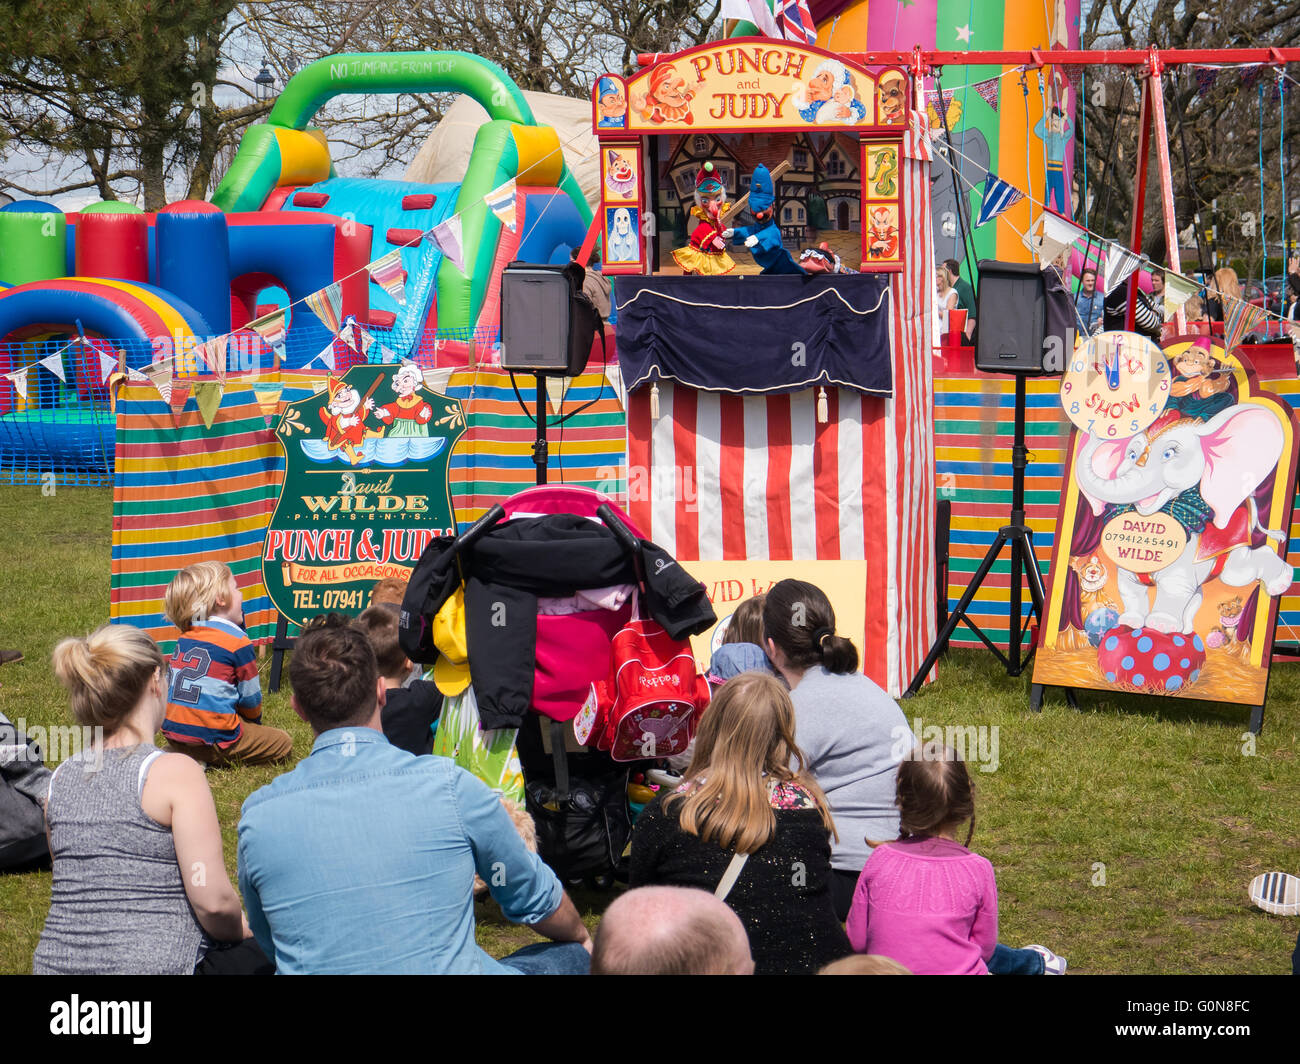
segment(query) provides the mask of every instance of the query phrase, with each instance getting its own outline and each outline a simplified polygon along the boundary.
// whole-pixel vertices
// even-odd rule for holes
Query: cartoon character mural
[[[357,390],[331,375],[327,383],[329,397],[327,406],[320,411],[320,416],[325,425],[326,433],[324,442],[329,451],[341,452],[350,464],[357,465],[361,460],[359,449],[365,439],[382,437],[383,433],[380,429],[368,428],[365,424],[366,415],[375,408],[370,393],[363,398]]]
[[[871,258],[885,260],[898,258],[899,252],[898,207],[882,205],[871,205],[869,209],[869,227],[867,237],[868,254]]]
[[[946,111],[948,131],[944,130],[943,121],[933,103],[927,106],[933,149],[931,172],[931,209],[936,261],[954,259],[961,263],[967,255],[962,228],[969,234],[974,216],[971,197],[975,188],[982,186],[990,165],[990,147],[984,135],[978,128],[961,126],[962,102],[954,97],[949,101]],[[950,149],[948,137],[950,131],[955,151]],[[959,220],[958,211],[963,211],[963,220]]]
[[[634,198],[636,186],[636,172],[632,162],[615,150],[606,148],[605,183],[611,194],[620,199],[629,199]]]
[[[612,76],[604,75],[599,78],[597,86],[597,106],[600,117],[598,123],[599,128],[623,128],[626,123],[627,102],[622,84]]]
[[[695,96],[694,91],[687,87],[687,82],[672,63],[665,63],[655,68],[650,74],[648,91],[633,98],[632,102],[643,121],[659,124],[681,122],[687,125],[693,124],[695,118],[690,112],[690,102]]]
[[[387,435],[391,438],[400,437],[429,437],[428,424],[433,415],[432,406],[416,393],[423,385],[422,372],[415,363],[404,361],[393,376],[392,388],[398,397],[395,402],[374,409],[374,414],[389,427]]]
[[[1033,134],[1042,141],[1045,163],[1046,205],[1068,218],[1072,215],[1072,203],[1065,186],[1065,157],[1067,150],[1072,146],[1073,124],[1070,118],[1060,106],[1055,106],[1034,126]]]
[[[904,76],[900,71],[890,70],[881,75],[877,87],[877,108],[878,122],[882,124],[902,124],[905,120],[905,95],[906,89]]]
[[[827,59],[819,64],[806,84],[801,84],[794,94],[793,103],[801,118],[806,122],[855,124],[865,121],[866,109],[857,96],[852,77],[847,67],[839,60]]]
[[[607,226],[606,261],[612,263],[639,261],[640,256],[638,247],[636,221],[637,207],[619,207],[607,209]]]

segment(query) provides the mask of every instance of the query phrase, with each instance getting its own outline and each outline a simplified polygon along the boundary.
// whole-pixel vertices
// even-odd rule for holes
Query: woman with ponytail
[[[160,650],[146,634],[128,625],[110,625],[86,637],[62,640],[53,653],[54,673],[69,692],[73,717],[97,733],[93,745],[61,763],[52,776],[46,806],[46,822],[53,862],[52,901],[33,962],[36,974],[190,974],[196,971],[248,973],[268,970],[269,964],[253,940],[237,894],[227,875],[218,820],[202,765],[187,756],[156,750],[153,740],[163,720],[167,703],[167,666]]]
[[[763,611],[764,649],[790,687],[796,722],[796,740],[806,756],[809,770],[826,794],[840,835],[832,851],[832,893],[837,916],[842,920],[848,915],[857,881],[872,848],[868,841],[898,837],[898,814],[895,801],[898,762],[913,747],[913,737],[904,715],[892,698],[859,671],[859,653],[850,639],[836,633],[835,614],[825,593],[810,583],[786,578],[768,590]]]

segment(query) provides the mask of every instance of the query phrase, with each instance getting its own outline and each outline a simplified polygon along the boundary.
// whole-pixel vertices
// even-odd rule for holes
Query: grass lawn
[[[1265,731],[1251,755],[1244,751],[1247,712],[1184,701],[1104,697],[1083,691],[1077,713],[1054,691],[1041,715],[1028,713],[1028,678],[1008,679],[985,652],[958,651],[941,664],[939,682],[902,707],[922,725],[997,726],[997,771],[977,773],[977,831],[971,847],[991,859],[998,874],[1002,941],[1012,946],[1040,942],[1068,957],[1072,973],[1288,973],[1300,920],[1266,916],[1249,905],[1245,887],[1256,873],[1272,870],[1300,873],[1300,765],[1296,734],[1300,719],[1300,666],[1284,662],[1274,668]],[[0,526],[9,530],[0,586],[0,646],[22,648],[27,660],[0,669],[0,711],[44,726],[72,724],[65,698],[49,668],[50,655],[57,638],[89,631],[108,617],[111,491],[65,488],[47,499],[35,487],[0,487]],[[0,973],[28,972],[49,901],[50,876],[34,873],[0,877]],[[228,869],[234,881],[235,831],[242,800],[281,770],[266,767],[219,770],[208,774],[223,827]],[[500,956],[537,937],[504,921],[493,903],[478,905],[480,944]],[[310,749],[310,731],[292,714],[284,690],[266,697],[266,721],[292,732],[299,753]],[[609,895],[578,892],[574,899],[593,928]]]

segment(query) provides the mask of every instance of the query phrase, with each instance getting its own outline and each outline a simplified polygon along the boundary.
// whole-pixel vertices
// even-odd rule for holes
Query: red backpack
[[[573,724],[579,743],[593,744],[619,762],[658,758],[684,753],[695,733],[697,720],[710,698],[708,683],[699,673],[689,643],[673,639],[653,620],[632,620],[615,635],[611,645],[612,678],[592,684],[592,692]]]

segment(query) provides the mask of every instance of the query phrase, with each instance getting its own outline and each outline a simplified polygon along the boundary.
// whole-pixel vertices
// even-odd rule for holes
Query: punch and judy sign
[[[405,580],[430,539],[456,531],[448,479],[450,454],[465,430],[465,415],[458,401],[428,390],[417,365],[358,365],[340,377],[330,376],[324,389],[309,398],[287,405],[275,430],[285,457],[285,478],[267,532],[263,553],[263,580],[273,604],[288,620],[300,625],[323,612],[357,613],[366,607],[374,582],[390,576]]]

